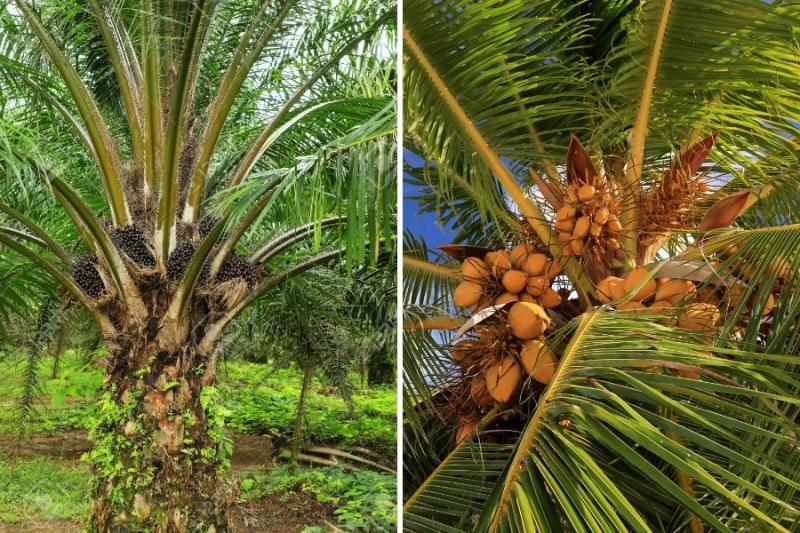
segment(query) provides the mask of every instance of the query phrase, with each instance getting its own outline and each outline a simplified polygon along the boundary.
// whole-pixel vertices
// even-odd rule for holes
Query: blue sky
[[[417,202],[407,198],[416,194],[416,188],[411,184],[404,182],[403,187],[403,219],[404,229],[409,231],[416,236],[423,237],[430,249],[443,244],[448,244],[452,242],[455,232],[450,229],[439,226],[436,222],[436,213],[419,213],[419,208]],[[404,149],[403,151],[405,163],[415,168],[421,167],[424,160],[412,152]]]

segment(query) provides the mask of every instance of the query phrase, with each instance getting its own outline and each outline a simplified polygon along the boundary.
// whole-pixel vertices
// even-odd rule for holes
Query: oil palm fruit
[[[248,288],[252,289],[256,283],[256,276],[255,265],[235,253],[231,254],[222,265],[219,270],[216,280],[220,283],[235,279],[242,279],[247,282]]]
[[[550,382],[555,371],[556,365],[556,359],[555,355],[544,340],[536,339],[524,341],[522,350],[520,354],[520,359],[526,372],[538,382],[546,385]]]
[[[124,225],[113,229],[109,234],[110,238],[117,249],[125,253],[132,261],[141,266],[152,268],[155,266],[155,258],[148,245],[145,234],[135,225]]]
[[[542,307],[534,303],[522,302],[517,302],[511,306],[508,315],[508,322],[514,335],[518,338],[524,340],[532,339],[542,335],[549,325],[550,319]]]
[[[504,403],[510,400],[521,379],[521,370],[513,357],[506,356],[487,367],[484,374],[487,389],[492,398],[498,403]]]
[[[101,277],[97,269],[97,258],[93,255],[86,254],[80,257],[75,261],[72,271],[72,277],[81,289],[90,297],[96,299],[101,297],[105,292],[105,287]]]
[[[195,246],[190,242],[185,242],[176,246],[169,256],[166,265],[166,273],[169,280],[174,281],[182,278],[188,266],[195,251]]]
[[[456,289],[454,293],[454,304],[459,307],[470,307],[478,303],[481,298],[482,292],[482,286],[473,282],[467,281],[460,284]]]
[[[217,223],[219,220],[218,218],[212,215],[206,215],[200,222],[198,226],[198,232],[201,237],[205,237]]]

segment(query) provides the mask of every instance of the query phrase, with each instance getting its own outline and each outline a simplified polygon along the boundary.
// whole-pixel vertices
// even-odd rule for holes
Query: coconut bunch
[[[704,174],[697,173],[710,151],[719,132],[717,132],[688,148],[659,179],[657,183],[643,193],[639,210],[640,248],[645,248],[667,232],[678,230],[694,230],[692,222],[698,206],[704,199],[709,190]]]
[[[680,307],[680,311],[676,319],[665,319],[670,323],[691,331],[707,334],[713,333],[720,318],[719,300],[708,299],[706,292],[700,293],[692,280],[663,278],[648,279],[649,274],[647,269],[640,267],[631,271],[624,277],[609,276],[598,283],[596,292],[599,300],[604,303],[609,304],[619,301],[630,294],[629,301],[615,305],[617,310],[644,314],[664,314],[668,308]]]
[[[502,310],[474,328],[474,338],[459,342],[452,347],[452,359],[461,367],[470,385],[470,396],[475,405],[482,406],[508,402],[523,383],[526,375],[543,384],[549,383],[556,365],[556,358],[543,336],[550,323],[548,315],[540,305],[529,302],[516,302],[507,310]]]
[[[500,250],[486,252],[482,257],[468,256],[462,261],[461,276],[464,281],[455,289],[454,302],[457,307],[472,308],[475,313],[491,305],[501,305],[511,302],[528,302],[546,308],[557,308],[562,302],[561,295],[551,287],[554,278],[560,274],[562,269],[561,264],[538,251],[535,245],[524,242],[510,251]]]
[[[555,225],[564,255],[589,258],[601,265],[614,267],[621,266],[625,259],[625,254],[618,239],[622,227],[619,219],[621,205],[610,181],[598,173],[589,156],[577,138],[573,136],[569,146],[566,165],[567,175],[567,183],[560,192],[563,201],[556,206]]]
[[[621,251],[620,261],[625,259],[618,238],[622,227],[618,217],[619,203],[612,194],[607,181],[594,176],[567,186],[567,201],[557,210],[555,226],[559,233],[559,239],[563,246],[563,255],[582,256],[585,250],[595,258],[609,258],[609,252],[613,253],[610,258],[615,260]]]

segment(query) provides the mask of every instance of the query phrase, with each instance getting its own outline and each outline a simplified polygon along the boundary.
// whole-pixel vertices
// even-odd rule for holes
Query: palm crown
[[[456,245],[446,246],[438,257],[418,235],[405,235],[404,320],[406,527],[413,531],[540,531],[793,530],[798,522],[795,428],[798,384],[796,380],[797,182],[798,91],[794,39],[800,13],[793,3],[719,2],[711,4],[670,0],[651,2],[459,2],[427,8],[420,1],[407,3],[404,33],[406,145],[427,161],[405,169],[419,206],[456,231]]]

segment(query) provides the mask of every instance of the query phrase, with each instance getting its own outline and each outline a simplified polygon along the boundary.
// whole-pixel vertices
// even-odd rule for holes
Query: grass
[[[269,365],[235,361],[225,364],[219,373],[222,399],[229,413],[225,420],[228,429],[240,433],[269,435],[280,440],[290,437],[302,383],[302,374],[294,367],[275,369]],[[343,399],[326,386],[320,373],[316,378],[307,399],[308,431],[315,443],[366,447],[391,458],[395,455],[396,439],[396,393],[393,386],[374,386],[354,391],[352,411]],[[61,432],[88,428],[89,422],[96,412],[94,398],[102,383],[102,372],[85,362],[85,356],[69,349],[62,358],[61,371],[57,379],[49,378],[53,358],[45,356],[40,363],[39,374],[41,393],[31,417],[25,423],[25,430],[31,432]],[[6,364],[0,364],[0,434],[19,430],[19,401],[22,391],[21,377],[24,370],[24,360],[7,357]]]
[[[89,501],[90,473],[87,466],[72,464],[66,465],[42,458],[12,461],[0,460],[0,520],[12,523],[24,522],[32,520],[79,519],[85,514]]]
[[[346,531],[392,531],[395,527],[395,476],[366,470],[348,471],[338,467],[309,468],[292,462],[280,462],[262,470],[240,473],[241,502],[282,494],[281,499],[295,493],[302,493],[333,505],[338,527]],[[89,468],[81,463],[39,458],[11,461],[0,454],[0,524],[56,520],[80,520],[87,511],[90,478]],[[269,435],[276,444],[289,438],[302,383],[302,373],[294,367],[275,369],[269,365],[237,361],[225,364],[219,371],[219,389],[228,412],[226,424],[233,432]],[[386,457],[394,457],[395,438],[396,394],[393,386],[370,387],[354,391],[352,408],[330,388],[319,374],[315,379],[307,400],[308,433],[315,444],[366,447]],[[86,428],[96,412],[94,400],[102,382],[102,372],[86,362],[86,354],[69,351],[62,357],[59,377],[51,380],[52,357],[43,358],[39,366],[40,389],[35,408],[24,425],[25,432],[58,434]],[[0,351],[0,434],[16,434],[19,430],[19,400],[26,361]],[[319,528],[310,527],[305,530],[310,533]]]

